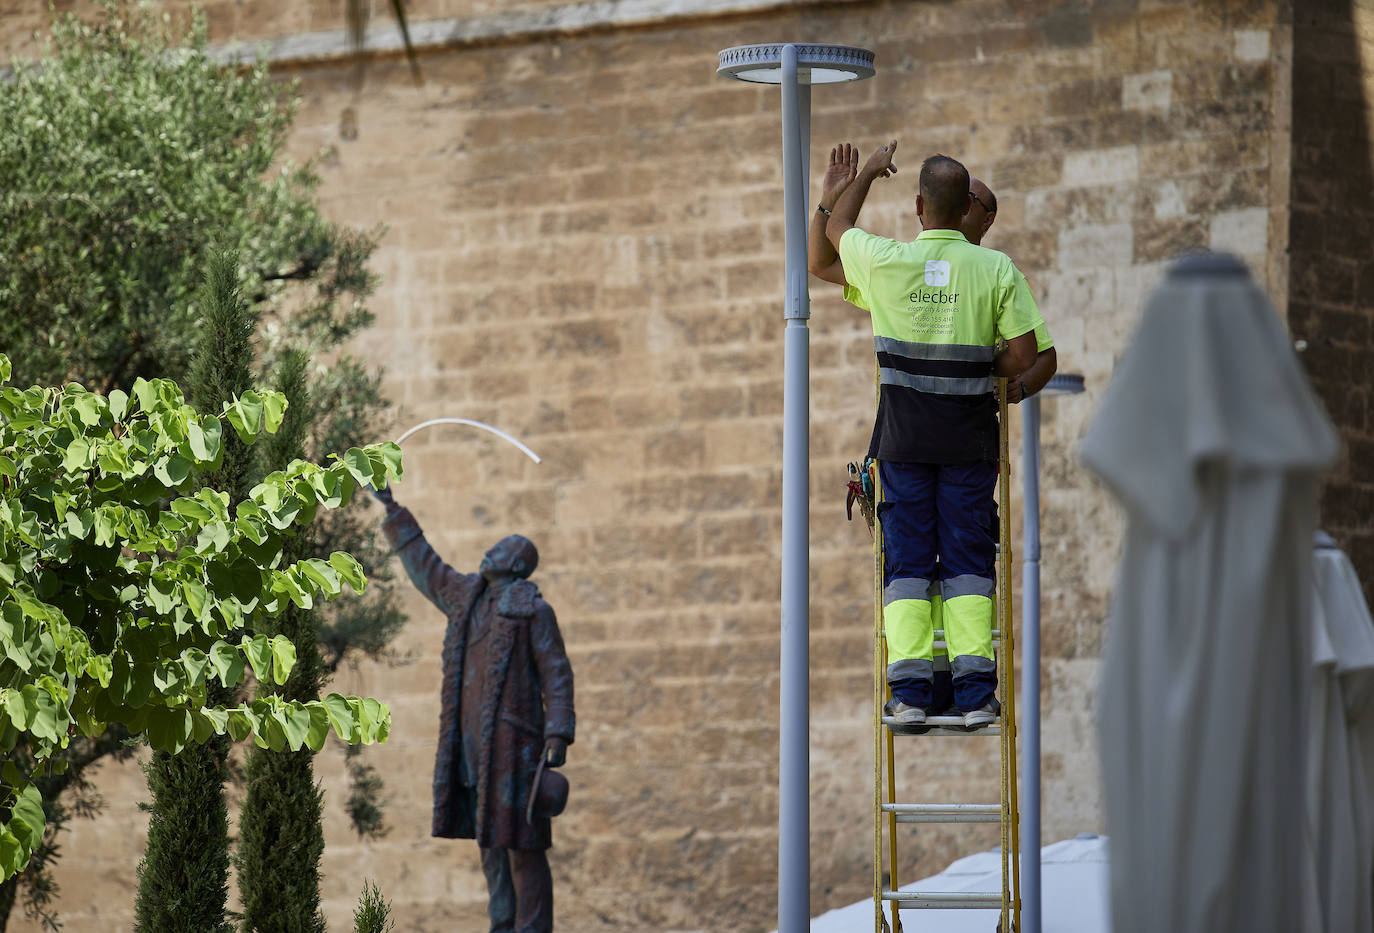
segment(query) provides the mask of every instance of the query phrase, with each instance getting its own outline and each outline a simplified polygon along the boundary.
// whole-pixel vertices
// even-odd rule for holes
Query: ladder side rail
[[[875,933],[885,933],[887,926],[883,905],[882,866],[883,840],[883,809],[884,728],[882,718],[886,690],[885,663],[885,641],[883,627],[882,582],[883,571],[881,526],[877,519],[877,506],[881,499],[881,487],[875,470],[874,487],[874,635],[873,725],[874,729],[873,761],[874,765],[874,815],[873,894],[875,910]],[[891,733],[887,737],[887,766],[892,767]],[[875,369],[875,384],[878,375]]]
[[[898,820],[895,812],[889,811],[887,820],[889,867],[889,885],[894,890],[899,887],[898,874],[897,826]],[[885,729],[886,760],[887,804],[896,805],[894,737],[890,729]],[[893,910],[893,933],[901,933],[901,924],[899,915]],[[887,660],[886,644],[884,638],[883,667],[885,672]],[[884,699],[890,699],[891,691],[888,687],[884,692]]]
[[[875,464],[873,469],[875,542],[878,546],[878,553],[875,593],[879,624],[879,640],[881,664],[879,670],[882,687],[880,693],[884,703],[891,698],[892,694],[885,675],[888,659],[885,625],[883,589],[885,578],[885,561],[883,556],[881,532],[878,520],[878,505],[882,500],[880,474]],[[889,882],[893,890],[899,887],[898,878],[897,821],[895,814],[889,812],[887,822],[887,835],[889,866]],[[884,728],[887,802],[894,805],[896,799],[894,737],[890,730]],[[902,927],[899,912],[895,907],[892,911],[892,933],[901,933]],[[877,711],[881,718],[882,708]]]
[[[999,611],[1005,674],[1003,732],[1005,745],[1003,759],[1004,778],[1007,790],[1007,811],[1004,826],[1003,863],[1010,868],[1010,885],[1004,884],[1012,919],[1011,929],[1020,930],[1019,800],[1018,795],[1015,647],[1012,565],[1010,478],[1009,407],[1007,403],[1006,383],[1003,379],[999,396],[999,536]]]

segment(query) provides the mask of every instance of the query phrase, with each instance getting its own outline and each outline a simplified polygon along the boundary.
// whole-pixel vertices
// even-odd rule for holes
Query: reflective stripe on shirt
[[[991,347],[972,345],[920,343],[899,340],[895,338],[875,336],[874,343],[880,370],[880,383],[886,385],[899,386],[938,395],[980,395],[993,391],[994,385],[991,368],[995,350]]]
[[[874,341],[875,352],[893,354],[915,359],[979,362],[991,364],[995,355],[995,349],[990,346],[951,344],[921,343],[900,340],[892,337],[875,336]]]
[[[992,376],[970,378],[937,376],[910,373],[887,367],[880,367],[880,383],[884,385],[898,386],[936,395],[986,395],[994,390],[995,382]]]

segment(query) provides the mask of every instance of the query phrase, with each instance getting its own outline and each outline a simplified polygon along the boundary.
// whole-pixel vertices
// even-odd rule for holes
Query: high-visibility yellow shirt
[[[970,244],[958,230],[927,230],[910,243],[879,237],[853,227],[840,238],[839,253],[850,286],[845,296],[870,312],[879,367],[880,404],[868,455],[895,462],[955,463],[997,459],[997,428],[992,365],[998,338],[1010,340],[1044,325],[1025,278],[1005,254]]]
[[[1042,353],[1055,346],[1054,341],[1046,323],[1043,322],[1034,329],[1037,346],[1037,353]],[[853,284],[846,284],[843,290],[843,296],[845,300],[865,311],[870,311],[867,301],[859,290]]]

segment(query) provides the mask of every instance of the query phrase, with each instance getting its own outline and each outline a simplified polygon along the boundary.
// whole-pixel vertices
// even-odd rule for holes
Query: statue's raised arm
[[[418,590],[446,615],[463,611],[481,579],[478,574],[461,574],[441,559],[426,539],[418,522],[410,511],[395,501],[388,486],[372,493],[386,508],[383,530],[394,551],[398,554],[407,573]]]

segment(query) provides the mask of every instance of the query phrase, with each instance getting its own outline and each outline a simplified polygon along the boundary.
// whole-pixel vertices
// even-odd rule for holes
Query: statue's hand
[[[371,494],[379,501],[385,505],[389,506],[394,504],[395,501],[388,484],[380,489],[370,488]]]
[[[564,739],[557,737],[552,737],[546,740],[544,751],[544,755],[549,766],[556,768],[565,764],[567,744]]]

